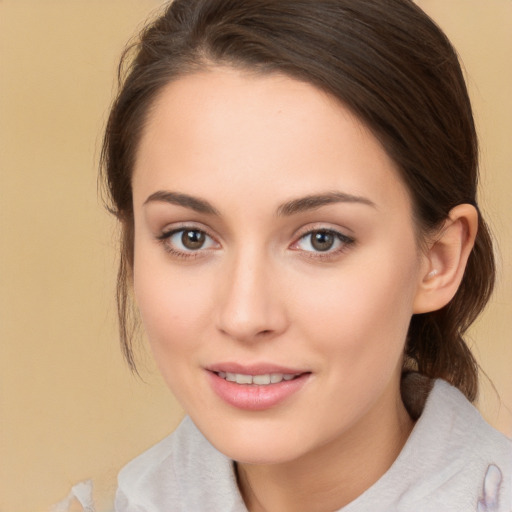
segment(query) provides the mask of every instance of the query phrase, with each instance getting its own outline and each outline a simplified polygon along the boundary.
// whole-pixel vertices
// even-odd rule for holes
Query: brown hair
[[[135,369],[128,299],[133,261],[133,221],[131,179],[135,155],[146,118],[156,97],[165,84],[186,74],[220,64],[265,73],[279,72],[309,83],[331,94],[353,111],[372,131],[397,165],[412,198],[417,226],[422,234],[429,233],[441,224],[455,205],[466,203],[476,206],[478,167],[477,138],[468,94],[456,53],[445,35],[429,17],[410,0],[174,0],[159,17],[142,32],[139,42],[131,49],[136,55],[123,70],[131,52],[126,52],[120,67],[120,91],[112,108],[105,135],[102,156],[103,171],[113,211],[122,222],[122,246],[118,280],[118,308],[122,346],[130,366]],[[461,286],[452,301],[438,312],[412,316],[406,347],[406,363],[426,376],[448,380],[473,401],[477,394],[478,367],[463,338],[464,333],[486,304],[493,288],[495,271],[491,239],[486,224],[480,214],[478,235]]]

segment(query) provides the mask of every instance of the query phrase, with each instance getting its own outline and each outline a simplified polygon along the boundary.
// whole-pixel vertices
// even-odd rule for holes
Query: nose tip
[[[219,326],[219,330],[225,335],[236,340],[246,342],[261,340],[270,338],[276,335],[280,330],[275,325],[271,327],[269,325],[270,322],[262,318],[258,319],[253,316],[251,317],[245,317],[234,315],[224,314]]]
[[[236,320],[231,320],[229,323],[224,321],[219,330],[225,335],[242,342],[250,342],[269,338],[278,331],[261,327],[260,328],[251,322]]]
[[[218,304],[218,328],[223,334],[239,341],[249,342],[274,338],[283,332],[286,328],[287,322],[284,305],[280,299],[278,288],[267,273],[261,273],[245,268],[234,273],[225,285]]]

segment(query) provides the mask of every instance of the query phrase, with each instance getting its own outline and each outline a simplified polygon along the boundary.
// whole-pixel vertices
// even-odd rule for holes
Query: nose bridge
[[[223,273],[223,281],[218,305],[219,315],[219,329],[230,337],[243,341],[249,341],[263,336],[268,337],[282,332],[286,324],[286,317],[284,307],[280,300],[276,278],[277,271],[275,263],[261,247],[252,245],[244,247],[232,254]]]

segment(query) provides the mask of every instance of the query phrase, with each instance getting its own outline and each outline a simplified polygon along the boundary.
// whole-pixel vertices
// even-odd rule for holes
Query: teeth
[[[236,383],[239,384],[252,384],[253,381],[253,377],[250,375],[236,374]]]
[[[238,374],[227,372],[218,372],[217,375],[225,380],[239,384],[243,384],[266,385],[279,383],[284,380],[289,382],[300,374],[288,374],[276,373],[257,375]]]
[[[260,385],[267,385],[271,383],[271,377],[270,373],[265,375],[261,375],[253,376],[252,381],[253,384]]]

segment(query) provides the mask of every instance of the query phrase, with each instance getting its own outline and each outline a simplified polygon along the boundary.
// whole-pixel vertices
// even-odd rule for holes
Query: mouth
[[[304,373],[270,373],[255,375],[248,374],[227,372],[220,371],[218,372],[213,372],[219,377],[227,381],[239,384],[250,385],[267,386],[273,384],[277,384],[283,381],[290,381],[300,377]]]
[[[243,366],[236,364],[224,364],[208,369],[209,381],[214,392],[225,402],[229,405],[239,409],[255,411],[270,409],[290,400],[306,385],[312,375],[311,371],[303,371],[271,365]]]

